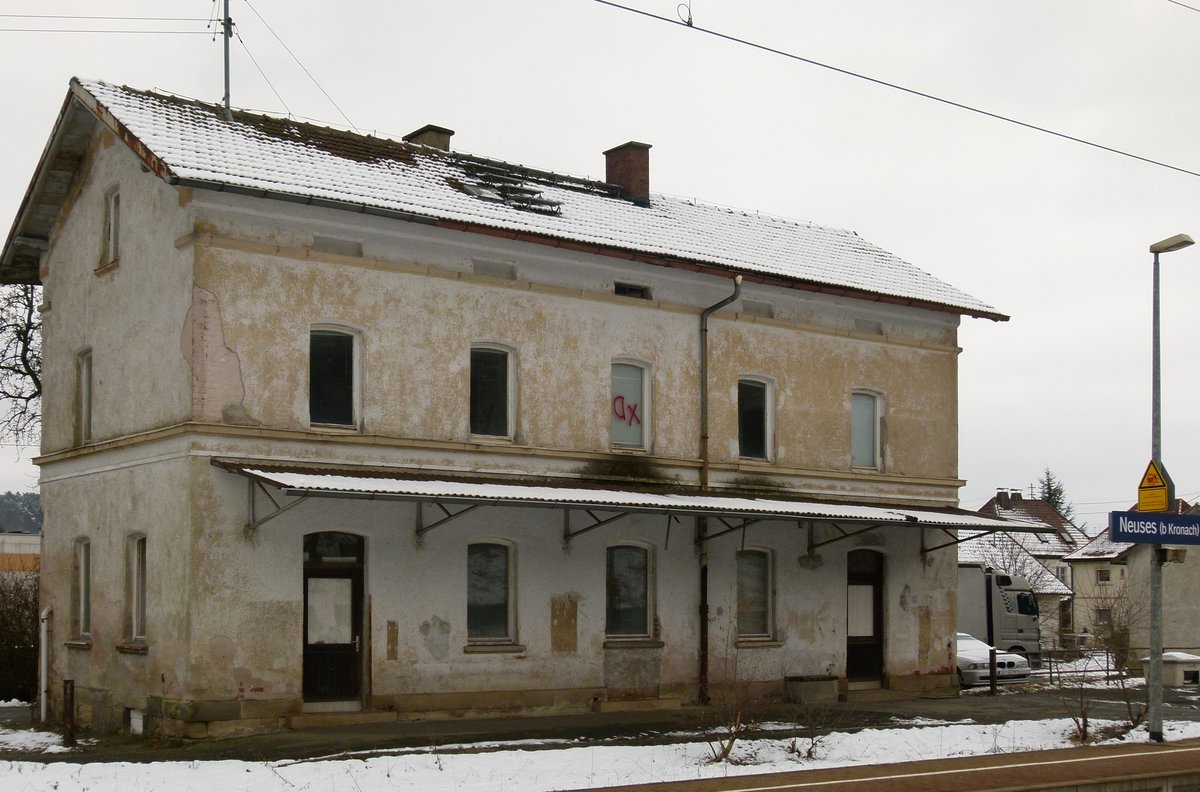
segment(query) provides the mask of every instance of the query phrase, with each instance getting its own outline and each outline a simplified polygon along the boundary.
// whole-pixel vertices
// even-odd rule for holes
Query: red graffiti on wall
[[[639,426],[642,422],[638,414],[639,404],[627,402],[624,396],[617,396],[612,400],[613,414],[618,420],[626,422],[628,426],[633,426],[636,422]]]

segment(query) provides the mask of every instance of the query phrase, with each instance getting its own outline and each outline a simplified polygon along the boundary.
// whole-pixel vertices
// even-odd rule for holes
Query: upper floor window
[[[127,543],[127,602],[126,635],[129,639],[136,641],[144,641],[146,634],[146,606],[147,540],[144,535],[135,535],[130,537]]]
[[[759,550],[744,550],[737,553],[737,633],[739,638],[752,639],[767,639],[773,635],[773,585],[770,552]]]
[[[651,291],[650,286],[619,282],[614,282],[614,293],[616,295],[648,300],[651,299]]]
[[[89,347],[78,354],[76,362],[76,438],[77,444],[83,444],[91,441],[93,433],[92,423],[93,409],[93,362],[92,351]]]
[[[91,634],[91,545],[89,539],[81,538],[75,541],[74,548],[72,588],[72,607],[71,611],[72,631],[75,638],[88,639]]]
[[[611,371],[610,432],[611,443],[615,447],[645,449],[646,445],[646,424],[649,404],[646,371],[645,366],[629,363],[613,363]]]
[[[1110,582],[1111,578],[1111,570],[1107,568],[1101,568],[1096,570],[1096,582],[1102,584],[1106,584]]]
[[[879,404],[880,400],[877,394],[866,392],[853,392],[852,397],[851,436],[851,463],[853,467],[879,468]]]
[[[313,329],[310,334],[309,384],[310,398],[310,423],[340,426],[356,426],[355,337],[353,333],[331,329]]]
[[[651,633],[651,583],[650,554],[647,548],[630,545],[608,547],[606,574],[606,635],[616,637],[649,637]]]
[[[104,247],[102,255],[101,266],[115,262],[119,259],[120,249],[120,194],[115,186],[105,194],[105,209],[103,243]]]
[[[515,641],[513,612],[511,547],[500,543],[475,543],[468,545],[467,568],[468,576],[467,599],[467,618],[468,640],[474,643],[506,643]]]
[[[502,437],[512,437],[511,419],[512,387],[510,356],[508,350],[492,347],[478,346],[471,349],[470,366],[470,431],[471,435]]]
[[[765,460],[769,458],[770,418],[770,389],[767,382],[742,378],[738,383],[738,421],[739,455],[744,458]]]

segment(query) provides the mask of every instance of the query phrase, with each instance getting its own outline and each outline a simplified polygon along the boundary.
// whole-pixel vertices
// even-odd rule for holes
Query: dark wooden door
[[[305,569],[303,684],[304,700],[310,701],[353,700],[359,698],[362,661],[362,595],[363,577],[361,569],[314,569]]]
[[[846,673],[849,681],[875,681],[883,679],[883,603],[884,559],[882,554],[869,550],[854,550],[847,555],[847,650]]]

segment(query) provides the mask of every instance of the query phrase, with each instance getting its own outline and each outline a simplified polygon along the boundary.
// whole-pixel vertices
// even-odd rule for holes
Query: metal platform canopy
[[[922,530],[922,552],[930,552],[959,543],[951,530],[964,529],[986,532],[1046,532],[1054,530],[1045,525],[986,517],[982,514],[954,509],[921,509],[899,506],[836,503],[703,494],[686,494],[441,480],[420,480],[375,472],[362,476],[346,470],[302,470],[216,460],[213,465],[246,478],[249,485],[249,518],[244,528],[249,532],[311,498],[343,498],[416,502],[416,538],[482,506],[560,509],[564,512],[563,542],[632,514],[665,515],[669,526],[682,517],[707,517],[724,527],[697,539],[699,543],[764,521],[793,521],[811,528],[816,523],[832,526],[836,535],[818,542],[809,530],[810,549],[825,545],[880,527],[897,526],[938,530],[949,539],[938,545],[928,547]],[[261,491],[273,509],[258,517],[258,495]],[[294,499],[281,503],[267,488]],[[433,514],[425,514],[427,504]]]

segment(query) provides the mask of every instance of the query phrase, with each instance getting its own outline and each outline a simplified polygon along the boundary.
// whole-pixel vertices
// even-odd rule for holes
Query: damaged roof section
[[[553,173],[448,150],[450,130],[433,127],[438,144],[400,141],[241,111],[228,123],[218,105],[93,81],[75,80],[47,151],[79,154],[96,120],[110,128],[166,181],[202,189],[225,190],[366,212],[483,233],[502,232],[522,241],[571,247],[651,263],[748,277],[777,285],[1004,321],[1007,317],[988,305],[849,231],[715,206],[651,192],[647,201],[616,184]],[[62,197],[53,186],[73,173],[69,162],[44,157],[0,258],[0,281],[27,282],[36,275],[37,243],[46,241]]]

